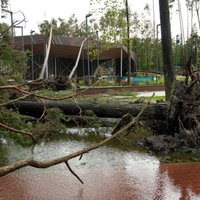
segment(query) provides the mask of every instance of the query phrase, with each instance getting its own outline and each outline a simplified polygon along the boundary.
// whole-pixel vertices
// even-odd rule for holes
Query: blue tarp
[[[144,77],[135,77],[131,78],[132,82],[147,82],[155,80],[154,79],[154,77],[152,76],[146,76]]]
[[[143,77],[131,77],[131,82],[134,83],[145,82],[154,81],[154,76],[145,76]],[[127,76],[123,76],[121,77],[117,77],[118,82],[119,81],[123,81],[121,80],[127,81],[128,79],[128,77]]]

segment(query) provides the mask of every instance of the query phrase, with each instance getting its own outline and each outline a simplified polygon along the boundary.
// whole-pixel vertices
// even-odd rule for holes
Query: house
[[[58,76],[64,75],[65,76],[69,75],[71,71],[75,64],[83,38],[71,38],[63,36],[53,36],[50,50],[48,60],[48,66],[46,69],[45,76],[48,77],[51,75]],[[85,42],[78,65],[75,75],[79,78],[83,78],[89,76],[93,76],[98,64],[101,65],[110,60],[115,60],[115,75],[118,76],[126,75],[128,71],[128,57],[127,48],[122,45],[117,46],[113,46],[108,49],[104,50],[100,52],[98,58],[94,59],[88,63],[87,54],[87,45]],[[37,34],[33,35],[19,36],[15,37],[15,44],[16,48],[30,51],[31,56],[30,57],[28,65],[28,70],[25,78],[33,80],[38,78],[42,68],[44,61],[49,37],[46,35]],[[135,57],[134,53],[131,51],[131,68],[132,72],[134,71]]]

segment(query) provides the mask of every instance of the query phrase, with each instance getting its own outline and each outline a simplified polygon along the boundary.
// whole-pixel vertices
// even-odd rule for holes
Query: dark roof
[[[127,49],[128,48],[123,45],[117,45],[119,46],[114,46],[100,53],[100,59],[104,60],[105,59],[116,59],[121,57],[121,50],[123,50],[122,53],[124,58],[127,58],[128,56]],[[132,51],[130,54],[132,60],[134,60],[134,54]]]
[[[63,36],[53,36],[52,39],[52,43],[50,51],[50,56],[61,57],[63,58],[76,59],[83,39],[81,38],[71,38]],[[45,44],[49,43],[48,42],[48,36],[46,35],[36,35],[38,34],[30,36],[32,35],[23,36],[24,44],[24,49],[26,50],[30,50],[31,52],[32,43],[33,45],[33,50],[35,55],[44,55],[45,49],[44,50]],[[121,49],[123,49],[123,56],[125,59],[128,55],[127,54],[127,48],[124,46],[119,45],[121,46],[117,46],[107,49],[100,53],[100,55],[99,59],[102,60],[113,59],[120,58],[121,54]],[[22,38],[21,36],[17,36],[16,38],[15,36],[15,44],[18,48],[21,46],[22,42]],[[134,56],[132,52],[131,57],[134,61]],[[85,59],[86,57],[86,51],[85,53]]]
[[[69,46],[73,46],[80,47],[80,44],[82,40],[81,38],[71,38],[63,36],[52,36],[52,40],[54,45],[60,45]],[[38,34],[34,35],[29,35],[23,36],[24,41],[24,45],[26,46],[31,44],[31,40],[32,40],[34,45],[46,44],[44,43],[48,42],[48,39],[49,37],[46,35],[41,35]],[[22,38],[21,36],[19,36],[15,37],[15,43],[20,43]]]

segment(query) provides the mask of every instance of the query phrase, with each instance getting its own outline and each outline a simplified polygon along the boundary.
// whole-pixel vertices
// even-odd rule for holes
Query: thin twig
[[[83,184],[85,183],[81,180],[81,179],[72,169],[67,161],[65,163],[70,172]]]
[[[81,160],[83,156],[82,153],[79,158],[79,160]]]
[[[82,114],[83,112],[81,108],[75,100],[76,99],[72,98],[73,101],[78,108],[79,109],[79,113],[80,117],[84,119],[89,126],[92,127],[92,125]],[[96,129],[97,133],[98,135],[99,133]]]
[[[74,103],[77,107],[79,110],[79,114],[82,118],[83,117],[82,114],[83,112],[81,108],[75,100],[73,97],[72,99]]]

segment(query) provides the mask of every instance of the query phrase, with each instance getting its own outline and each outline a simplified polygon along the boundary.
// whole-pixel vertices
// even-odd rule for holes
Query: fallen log
[[[120,118],[124,115],[128,113],[135,117],[140,111],[144,103],[126,104],[121,105],[117,104],[106,104],[84,103],[78,103],[78,105],[74,103],[58,102],[54,102],[54,101],[43,104],[39,102],[19,101],[12,103],[7,106],[9,108],[15,109],[19,111],[19,113],[30,116],[36,117],[40,117],[42,114],[44,110],[44,108],[57,108],[61,109],[64,113],[66,115],[83,115],[87,113],[87,111],[92,111],[97,117],[114,118]],[[146,109],[143,113],[141,117],[141,119],[154,119],[165,120],[167,116],[168,112],[168,104],[166,103],[152,103],[154,104],[149,104]]]

